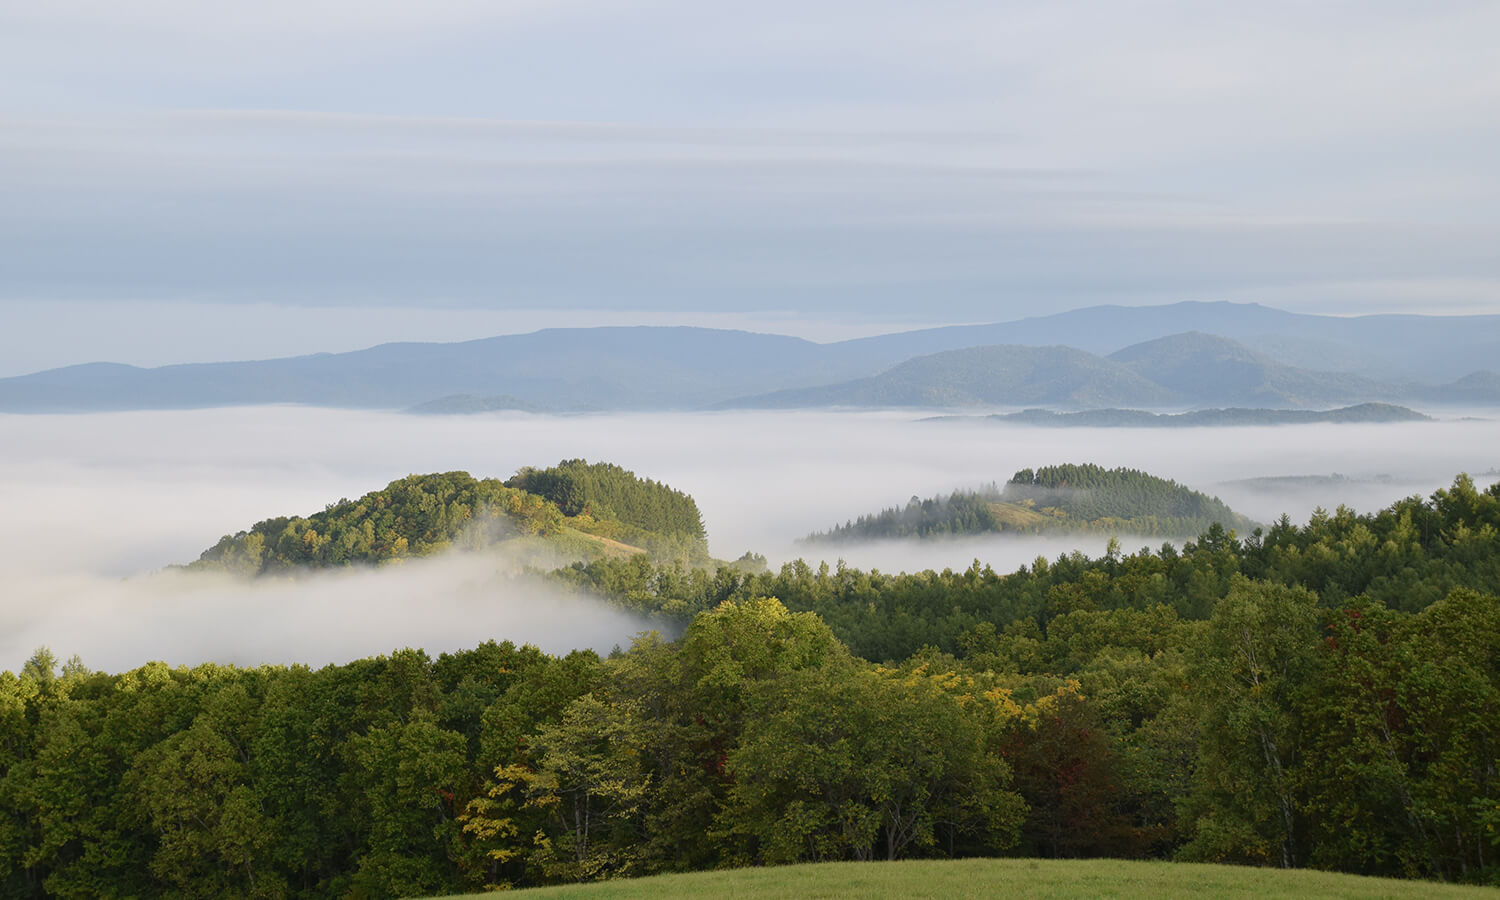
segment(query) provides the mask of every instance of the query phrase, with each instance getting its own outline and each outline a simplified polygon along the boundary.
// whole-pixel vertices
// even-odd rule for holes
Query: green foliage
[[[728,756],[727,766],[734,779],[721,823],[752,840],[764,861],[782,863],[806,860],[898,858],[963,839],[992,852],[1013,846],[1025,807],[1020,797],[1007,789],[1011,769],[994,750],[993,717],[984,716],[985,702],[971,694],[961,699],[923,671],[909,675],[861,667],[834,665],[798,670],[784,678],[759,682],[749,702],[753,713],[738,749]]]
[[[1286,869],[1305,863],[1305,819],[1297,799],[1303,755],[1302,693],[1318,681],[1322,662],[1316,598],[1308,591],[1238,580],[1216,607],[1192,679],[1203,695],[1198,790],[1192,809],[1204,809],[1194,826],[1198,837],[1183,850],[1188,859],[1276,864]]]
[[[810,535],[811,540],[864,540],[968,534],[1002,530],[1002,524],[993,511],[992,504],[1000,498],[992,487],[988,492],[956,491],[946,498],[937,497],[924,500],[913,496],[905,507],[890,507],[877,514],[864,516],[824,533]]]
[[[573,460],[549,470],[523,469],[507,483],[458,472],[408,476],[353,501],[343,499],[312,515],[267,519],[244,531],[225,536],[187,568],[251,576],[291,572],[301,569],[390,563],[453,549],[481,549],[506,540],[525,551],[519,539],[547,539],[547,545],[567,555],[589,557],[647,552],[659,559],[707,560],[706,540],[696,504],[689,496],[653,481],[640,479],[617,466]]]
[[[1051,466],[1018,471],[1005,486],[1002,499],[1041,510],[1057,509],[1070,519],[1120,531],[1152,535],[1197,535],[1216,523],[1226,529],[1247,531],[1254,525],[1218,500],[1170,481],[1128,468],[1105,469],[1092,464]]]
[[[658,535],[685,535],[694,540],[704,541],[705,533],[697,505],[690,496],[653,480],[639,478],[634,473],[609,463],[590,463],[582,459],[571,459],[547,469],[524,468],[506,482],[506,486],[541,496],[552,502],[567,516],[587,515],[599,519],[613,520]]]
[[[188,568],[225,570],[240,575],[259,575],[307,567],[328,567],[382,563],[432,554],[454,547],[478,547],[520,535],[557,533],[563,517],[551,503],[491,479],[478,480],[463,471],[439,474],[409,476],[353,501],[343,500],[307,517],[275,518],[259,522],[248,531],[226,536]]]
[[[18,674],[0,673],[0,896],[388,897],[793,861],[990,855],[1172,857],[1496,883],[1500,838],[1500,493],[1458,478],[1451,488],[1369,515],[1318,513],[1302,528],[1283,521],[1242,541],[1215,524],[1194,542],[1091,560],[1074,553],[1002,576],[985,568],[893,575],[794,563],[770,573],[754,563],[703,570],[632,556],[564,568],[556,577],[685,624],[675,642],[650,633],[607,661],[584,651],[561,657],[497,642],[432,659],[416,649],[324,668],[149,665],[113,676],[39,650]]]
[[[1092,465],[1065,465],[1021,470],[1001,489],[993,485],[978,491],[956,491],[946,498],[911,499],[905,507],[892,507],[809,537],[813,540],[863,540],[1001,532],[1096,531],[1153,536],[1193,536],[1215,525],[1246,533],[1255,525],[1218,500],[1171,481],[1126,468],[1108,470]]]

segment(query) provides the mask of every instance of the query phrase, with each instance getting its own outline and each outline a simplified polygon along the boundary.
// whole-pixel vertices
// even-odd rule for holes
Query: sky
[[[1483,2],[1101,0],[1039,4],[980,0],[697,3],[684,0],[272,0],[233,7],[176,0],[0,3],[0,320],[0,375],[93,360],[151,364],[352,349],[394,339],[453,340],[557,325],[683,323],[752,328],[827,340],[939,323],[997,321],[1094,305],[1231,299],[1328,314],[1500,312],[1500,68],[1493,61],[1500,5]]]

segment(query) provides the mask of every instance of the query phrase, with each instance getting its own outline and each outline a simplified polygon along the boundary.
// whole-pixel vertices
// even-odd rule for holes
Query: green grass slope
[[[1500,898],[1497,889],[1373,878],[1306,870],[1286,870],[1181,863],[1084,860],[971,859],[952,861],[907,861],[891,863],[831,863],[693,873],[519,891],[528,898],[584,898],[588,900],[663,900],[670,898],[707,896],[770,900],[782,898],[952,898],[1015,897],[1039,900],[1083,898],[1281,898],[1303,900],[1318,898],[1385,898],[1403,900],[1422,898]]]

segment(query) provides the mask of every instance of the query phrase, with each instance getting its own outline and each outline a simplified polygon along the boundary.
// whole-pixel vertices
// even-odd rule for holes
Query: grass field
[[[1158,862],[1022,860],[915,861],[891,863],[837,863],[694,873],[522,891],[527,898],[586,898],[592,900],[665,900],[681,897],[749,898],[753,900],[848,897],[873,898],[937,898],[1011,897],[1044,900],[1083,898],[1281,898],[1301,900],[1320,898],[1385,898],[1408,900],[1419,898],[1481,898],[1500,900],[1500,889],[1369,878],[1303,870],[1284,870]]]

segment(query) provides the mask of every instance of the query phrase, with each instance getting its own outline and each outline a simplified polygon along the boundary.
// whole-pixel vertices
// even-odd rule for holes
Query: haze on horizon
[[[569,0],[548,3],[271,1],[231,11],[174,0],[128,4],[68,0],[0,7],[0,375],[101,359],[147,365],[353,349],[395,339],[452,340],[566,324],[650,322],[725,325],[829,339],[941,323],[1005,320],[1097,304],[1236,299],[1312,313],[1489,312],[1500,308],[1500,117],[1491,35],[1500,33],[1500,7],[1477,0],[1216,6],[1174,0],[1148,5],[955,2],[716,5]]]

